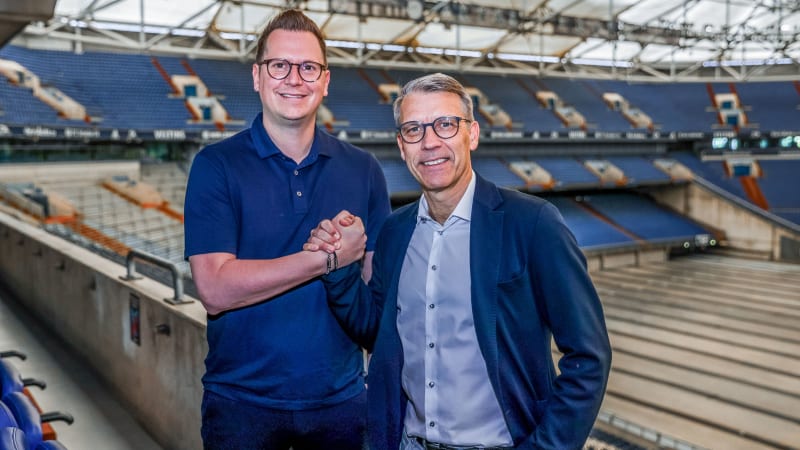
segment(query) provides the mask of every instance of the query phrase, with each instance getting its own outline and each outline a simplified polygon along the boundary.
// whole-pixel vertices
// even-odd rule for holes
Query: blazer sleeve
[[[380,269],[382,265],[379,260],[380,255],[376,252],[373,262],[373,271],[369,286],[361,279],[361,264],[355,263],[328,274],[322,278],[327,291],[329,308],[340,325],[352,340],[372,353],[383,308],[383,274]]]
[[[537,305],[552,333],[555,343],[563,355],[558,364],[560,373],[553,382],[553,390],[547,402],[542,418],[529,440],[533,448],[560,449],[581,449],[591,431],[605,392],[611,361],[611,350],[601,304],[586,267],[586,260],[574,237],[556,208],[548,203],[542,208],[534,229],[533,246],[530,250],[533,261],[532,274]]]

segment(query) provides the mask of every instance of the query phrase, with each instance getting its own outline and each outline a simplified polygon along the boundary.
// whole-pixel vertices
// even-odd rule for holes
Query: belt
[[[512,447],[503,447],[493,446],[489,447],[479,446],[459,446],[439,443],[428,441],[420,437],[412,436],[408,436],[413,439],[426,450],[510,450]]]

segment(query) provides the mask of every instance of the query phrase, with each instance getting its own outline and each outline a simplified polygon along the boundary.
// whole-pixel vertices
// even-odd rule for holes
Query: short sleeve
[[[203,150],[194,158],[188,179],[184,210],[185,252],[186,259],[192,255],[218,252],[237,253],[238,216],[235,211],[235,205],[230,194],[226,171],[222,161]]]

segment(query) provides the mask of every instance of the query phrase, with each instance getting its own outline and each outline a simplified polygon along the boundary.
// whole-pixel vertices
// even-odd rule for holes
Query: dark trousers
[[[365,449],[366,407],[366,392],[339,404],[316,409],[295,411],[265,408],[242,403],[225,398],[205,390],[202,403],[202,437],[205,450],[301,450],[319,450],[323,449],[360,450]]]

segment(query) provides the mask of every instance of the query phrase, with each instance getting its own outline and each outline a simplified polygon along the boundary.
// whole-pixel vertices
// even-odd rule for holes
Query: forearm
[[[327,254],[303,251],[282,257],[266,260],[249,260],[237,259],[229,254],[197,255],[190,258],[193,276],[202,302],[208,313],[214,315],[230,310],[252,305],[274,297],[325,273]]]

